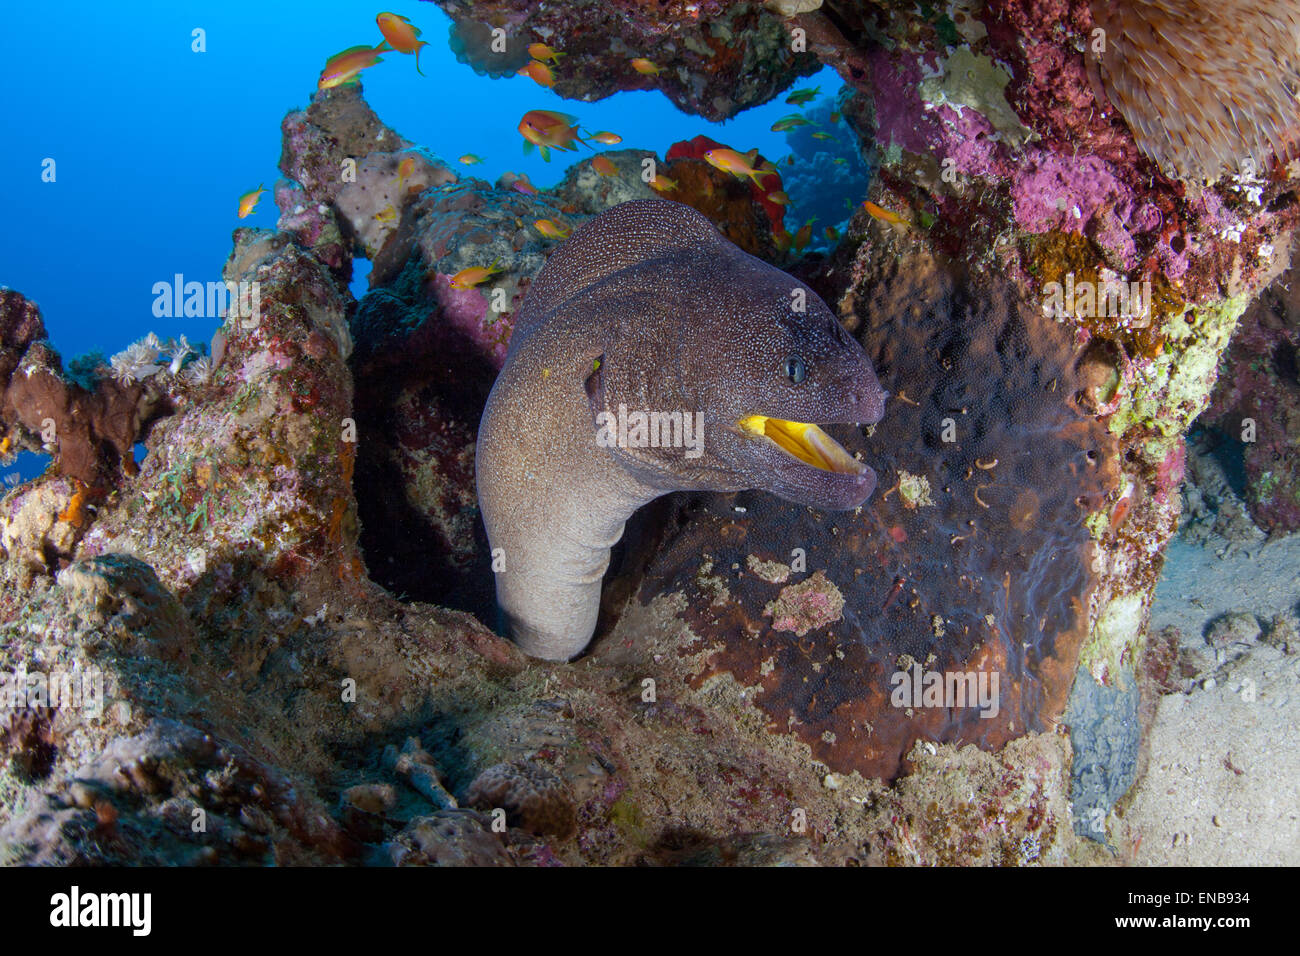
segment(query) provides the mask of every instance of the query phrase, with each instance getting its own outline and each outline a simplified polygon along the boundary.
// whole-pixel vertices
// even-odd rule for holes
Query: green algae
[[[1152,438],[1141,445],[1147,461],[1161,461],[1207,404],[1216,379],[1219,360],[1250,300],[1245,294],[1217,302],[1190,307],[1180,314],[1169,318],[1164,325],[1165,343],[1161,353],[1138,370],[1133,378],[1120,389],[1118,406],[1109,419],[1108,429],[1120,437],[1136,427],[1153,432]]]
[[[1099,613],[1090,635],[1080,652],[1080,667],[1086,667],[1098,683],[1113,685],[1114,679],[1128,668],[1124,661],[1135,661],[1144,641],[1144,603],[1141,593],[1126,593],[1113,598]]]

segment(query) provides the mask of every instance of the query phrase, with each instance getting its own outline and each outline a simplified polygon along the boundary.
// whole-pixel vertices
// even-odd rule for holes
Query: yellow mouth
[[[837,473],[861,474],[866,467],[815,424],[790,421],[759,415],[751,415],[737,421],[737,425],[745,434],[770,440],[788,454],[818,469]]]

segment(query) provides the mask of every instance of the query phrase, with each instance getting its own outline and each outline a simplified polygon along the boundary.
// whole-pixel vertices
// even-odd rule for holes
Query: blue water
[[[270,190],[279,176],[280,122],[287,111],[308,105],[325,59],[347,47],[381,40],[374,18],[383,8],[410,17],[430,43],[420,54],[421,77],[412,57],[393,53],[363,74],[364,97],[390,127],[463,171],[493,181],[507,170],[526,173],[539,187],[555,184],[575,155],[554,156],[549,164],[524,152],[516,127],[523,111],[541,108],[573,113],[586,130],[612,130],[625,138],[617,148],[636,147],[664,153],[672,143],[703,133],[741,150],[757,147],[773,160],[787,153],[784,135],[769,131],[774,120],[795,110],[780,98],[719,125],[683,113],[658,92],[628,92],[592,104],[565,100],[526,77],[488,78],[457,62],[446,41],[451,21],[433,4],[404,2],[372,8],[339,0],[262,3],[69,2],[56,7],[8,4],[0,15],[0,58],[7,71],[5,130],[0,156],[0,198],[6,221],[0,237],[0,281],[39,304],[49,335],[65,361],[96,347],[109,355],[149,332],[207,342],[218,321],[212,318],[154,318],[152,286],[177,274],[202,282],[219,279],[237,225],[273,228],[278,214]],[[237,197],[261,184],[268,188],[253,216],[236,218]],[[800,82],[833,93],[841,84],[832,70]],[[470,170],[455,161],[464,153],[478,153],[486,161]],[[192,51],[194,29],[205,30],[206,52]],[[54,159],[54,182],[42,182],[45,160]],[[359,261],[355,292],[363,292],[366,264]]]
[[[59,4],[57,16],[34,5],[0,13],[0,54],[8,72],[5,143],[0,156],[0,193],[8,219],[0,252],[0,281],[38,302],[51,336],[65,360],[95,346],[110,354],[151,330],[166,338],[184,333],[194,341],[210,338],[213,319],[154,319],[152,285],[180,273],[200,281],[215,279],[230,250],[230,232],[239,225],[274,227],[277,212],[268,191],[254,214],[242,222],[234,216],[238,195],[279,178],[280,122],[287,110],[307,106],[325,58],[348,46],[381,40],[373,17],[381,8],[409,16],[430,42],[419,59],[425,78],[416,73],[413,57],[392,53],[363,75],[365,97],[381,118],[403,136],[435,152],[460,170],[494,181],[503,171],[526,172],[539,187],[561,179],[566,160],[524,155],[516,123],[527,109],[548,108],[576,114],[585,129],[609,129],[625,137],[621,146],[665,151],[673,142],[704,133],[743,150],[756,146],[773,158],[785,154],[785,138],[768,127],[793,109],[778,99],[721,125],[683,114],[658,92],[627,92],[593,104],[563,99],[524,76],[493,80],[456,61],[446,41],[450,20],[431,3],[398,3],[372,8],[345,2],[187,4],[136,2],[121,5],[75,2]],[[840,84],[832,71],[806,81],[831,91]],[[479,153],[486,162],[469,170],[454,161],[464,153]],[[55,159],[56,182],[41,182],[42,161]],[[206,52],[191,51],[194,28],[206,30]]]

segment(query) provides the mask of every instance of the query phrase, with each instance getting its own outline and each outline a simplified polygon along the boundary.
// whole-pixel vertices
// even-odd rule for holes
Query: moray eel
[[[865,353],[811,288],[727,242],[704,215],[676,202],[649,200],[623,203],[588,222],[551,256],[531,285],[519,312],[502,369],[492,388],[478,431],[476,477],[480,507],[492,550],[497,596],[509,634],[530,656],[567,661],[587,647],[596,626],[603,575],[629,516],[648,501],[673,491],[765,490],[797,504],[832,510],[855,508],[871,496],[877,477],[817,426],[826,423],[875,423],[882,417],[885,395]]]

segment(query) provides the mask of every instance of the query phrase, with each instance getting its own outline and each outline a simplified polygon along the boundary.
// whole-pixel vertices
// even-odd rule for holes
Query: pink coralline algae
[[[841,620],[844,604],[844,598],[840,591],[825,575],[822,571],[818,571],[806,580],[784,588],[775,600],[765,607],[763,615],[772,617],[772,629],[778,631],[793,631],[797,637],[802,637],[810,631]]]
[[[1105,164],[1097,157],[1070,158],[1048,154],[1028,163],[1025,173],[1014,182],[1011,188],[1017,222],[1029,232],[1042,232],[1054,229],[1081,232],[1101,208],[1122,202],[1126,205],[1131,204],[1131,193],[1111,175]]]
[[[874,96],[876,142],[883,148],[895,147],[917,154],[930,153],[934,137],[943,135],[936,128],[935,118],[924,110],[917,90],[922,76],[922,67],[935,61],[934,54],[899,57],[881,49],[874,53],[871,60],[871,85]]]
[[[1180,442],[1174,446],[1158,467],[1155,491],[1157,501],[1162,503],[1168,500],[1170,495],[1177,495],[1182,484],[1186,468],[1186,444]]]
[[[504,362],[508,341],[509,326],[490,310],[488,300],[479,288],[456,289],[451,286],[451,276],[439,273],[432,280],[441,309],[442,320],[463,334],[475,349],[488,357],[494,367],[499,369]]]

